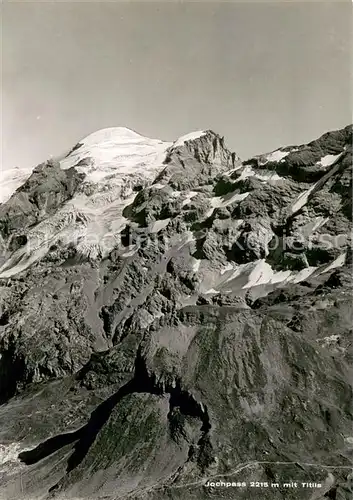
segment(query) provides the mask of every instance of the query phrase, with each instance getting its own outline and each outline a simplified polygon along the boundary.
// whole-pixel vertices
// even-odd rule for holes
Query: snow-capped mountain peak
[[[15,251],[11,257],[0,269],[0,276],[10,276],[26,268],[33,262],[45,255],[49,247],[59,241],[63,241],[69,244],[73,239],[78,252],[86,257],[94,258],[104,255],[113,248],[124,225],[123,209],[132,202],[136,194],[135,187],[149,185],[163,169],[167,150],[173,143],[145,137],[127,128],[121,127],[101,129],[89,135],[80,141],[59,163],[58,169],[68,173],[73,166],[76,172],[84,176],[73,197],[60,206],[49,218],[45,218],[27,232],[27,244]],[[26,176],[17,176],[7,189],[5,201],[11,196],[11,188],[17,189],[22,183],[20,179],[26,180],[30,173]]]
[[[84,138],[81,142],[84,144],[89,145],[100,144],[104,142],[109,141],[118,143],[120,142],[136,140],[147,139],[147,138],[138,133],[133,130],[126,127],[109,127],[100,129],[90,134]]]
[[[86,181],[98,182],[111,174],[120,175],[126,175],[143,173],[148,178],[150,173],[155,174],[156,171],[164,161],[166,151],[171,144],[157,139],[151,139],[143,136],[127,128],[121,127],[115,127],[102,129],[89,135],[79,142],[73,149],[60,163],[62,169],[67,169],[74,166],[80,171],[86,174]]]
[[[178,223],[185,233],[192,234],[190,227],[197,226],[196,221],[211,228],[204,244],[205,259],[212,268],[211,276],[218,260],[222,269],[234,259],[233,272],[240,272],[244,278],[254,265],[263,278],[256,277],[256,284],[267,282],[271,263],[266,261],[264,267],[261,259],[270,257],[267,246],[274,237],[273,224],[281,225],[294,215],[300,220],[302,210],[327,182],[335,182],[337,172],[346,168],[347,146],[350,132],[349,128],[330,134],[336,146],[328,148],[322,138],[307,146],[281,148],[242,163],[235,153],[228,151],[222,138],[210,130],[193,132],[170,142],[149,138],[123,127],[113,127],[99,130],[83,138],[62,160],[38,166],[28,180],[6,204],[2,205],[2,236],[6,239],[20,237],[21,244],[8,244],[9,251],[0,265],[0,279],[15,275],[47,255],[51,246],[58,245],[62,248],[73,248],[82,259],[103,259],[121,242],[121,234],[127,226],[154,234]],[[220,235],[236,228],[234,238],[255,240],[255,247],[239,256],[234,249],[225,257]],[[317,214],[315,208],[311,207],[313,215],[304,220],[307,225],[312,221],[330,219],[329,214]],[[207,289],[216,289],[220,284],[215,274],[215,280],[203,281]],[[281,275],[281,279],[295,278],[295,272]],[[311,267],[304,259],[297,267]],[[20,184],[20,173],[13,179]],[[177,230],[175,238],[181,237]],[[228,283],[229,275],[224,277]],[[251,222],[246,222],[251,215]]]

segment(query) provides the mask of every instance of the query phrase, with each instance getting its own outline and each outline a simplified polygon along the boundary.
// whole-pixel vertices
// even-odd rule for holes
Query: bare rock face
[[[3,247],[0,272],[0,499],[212,499],[347,499],[351,497],[352,419],[351,392],[352,368],[352,251],[350,238],[352,218],[352,126],[303,145],[285,147],[243,162],[226,148],[224,140],[212,131],[196,132],[170,143],[145,138],[123,128],[102,130],[80,142],[63,160],[40,165],[8,201],[0,205],[0,230]]]
[[[16,229],[24,229],[30,225],[38,223],[41,219],[53,213],[65,202],[72,197],[75,190],[84,176],[79,174],[73,169],[65,171],[60,168],[60,162],[49,160],[47,162],[39,165],[34,169],[31,175],[23,185],[19,187],[8,202],[1,205],[1,227],[2,235],[6,236]]]

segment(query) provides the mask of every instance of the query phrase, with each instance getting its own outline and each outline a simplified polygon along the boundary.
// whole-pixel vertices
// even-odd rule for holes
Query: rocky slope
[[[351,390],[352,332],[351,273],[352,171],[352,126],[329,133],[306,145],[284,147],[244,162],[226,148],[223,138],[211,131],[199,131],[169,143],[146,138],[124,128],[104,129],[82,140],[64,158],[39,165],[10,197],[8,186],[0,211],[1,260],[0,269],[0,499],[208,499],[348,499],[351,495],[351,461],[353,448]],[[220,480],[234,484],[216,486]]]

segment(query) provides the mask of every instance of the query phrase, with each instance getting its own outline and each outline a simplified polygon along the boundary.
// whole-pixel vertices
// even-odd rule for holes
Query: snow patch
[[[251,192],[242,193],[238,194],[233,192],[226,195],[227,196],[214,197],[210,199],[211,208],[204,214],[206,218],[210,217],[213,213],[215,208],[218,208],[225,207],[236,201],[241,201],[245,199],[250,193]]]
[[[266,263],[264,259],[260,259],[256,264],[254,268],[250,273],[248,279],[250,280],[242,287],[243,289],[248,288],[262,284],[271,284],[278,283],[284,281],[291,275],[291,271],[283,271],[275,272],[270,265]]]
[[[194,272],[198,272],[199,269],[202,261],[199,259],[194,259],[194,261],[192,267],[192,268]]]
[[[233,173],[242,168],[243,168],[243,164],[240,164],[240,165],[228,171],[224,174],[225,176],[230,177]]]
[[[28,268],[32,264],[46,255],[49,249],[49,246],[47,240],[43,243],[37,242],[37,246],[30,252],[26,251],[26,249],[21,249],[16,252],[14,252],[11,256],[0,269],[0,278],[8,278],[17,274]]]
[[[214,211],[214,208],[210,208],[205,214],[205,218],[211,217]]]
[[[6,465],[10,463],[15,463],[20,464],[21,462],[18,458],[18,456],[21,450],[21,447],[19,443],[11,443],[9,444],[0,444],[0,470],[2,469],[4,465]]]
[[[326,267],[324,267],[320,274],[322,274],[337,268],[342,266],[345,264],[346,256],[347,256],[346,251],[339,256],[331,263]]]
[[[130,250],[122,254],[121,257],[130,257],[134,255],[135,253],[136,255],[137,250],[136,246],[133,246]]]
[[[265,164],[268,162],[279,162],[285,158],[291,152],[287,151],[287,152],[281,150],[277,150],[271,153],[266,156],[266,161],[263,163]]]
[[[0,203],[4,203],[9,200],[16,190],[29,178],[31,174],[33,169],[23,168],[12,168],[14,169],[0,170]]]
[[[185,199],[183,200],[182,205],[183,206],[188,205],[193,197],[194,197],[199,193],[195,191],[190,191]]]
[[[210,200],[212,208],[218,208],[227,206],[233,203],[233,202],[240,201],[244,200],[250,193],[251,192],[239,193],[234,193],[234,192],[225,196],[219,197],[214,197]]]
[[[317,267],[311,266],[310,266],[303,269],[297,273],[293,276],[290,277],[288,281],[290,281],[294,283],[298,283],[304,280],[305,280],[317,270]]]
[[[318,163],[323,166],[325,167],[330,166],[342,156],[342,153],[335,155],[330,155],[330,154],[323,157],[321,159]]]
[[[310,194],[313,192],[316,187],[317,183],[316,182],[313,186],[299,195],[299,196],[292,206],[291,211],[292,209],[292,214],[296,213],[298,211],[304,206],[305,206],[309,199]]]
[[[233,263],[232,265],[230,262],[220,271],[221,275],[225,274],[228,271],[230,271],[234,269]]]
[[[329,221],[329,217],[325,218],[321,216],[322,217],[319,217],[315,218],[315,222],[313,228],[312,227],[312,232],[316,231],[318,229],[328,222]]]
[[[181,192],[177,191],[173,191],[171,195],[171,197],[175,198],[179,198],[181,196]]]
[[[153,233],[157,233],[166,227],[169,223],[171,219],[169,218],[161,220],[157,220],[153,223],[151,229],[150,227],[150,232]]]
[[[285,180],[283,177],[279,176],[276,172],[272,171],[264,171],[261,173],[255,173],[254,177],[259,179],[263,181],[264,182],[268,182]]]
[[[245,166],[242,171],[240,175],[235,181],[236,182],[238,182],[249,177],[255,176],[255,172],[251,166]]]
[[[288,282],[298,283],[304,280],[318,269],[315,267],[309,267],[297,272],[293,272],[290,270],[276,272],[264,259],[260,259],[254,262],[240,265],[235,269],[233,273],[226,281],[227,282],[233,281],[234,279],[242,276],[247,277],[247,282],[242,287],[243,289],[252,288],[252,287],[267,284],[276,284]]]
[[[187,142],[195,140],[207,134],[206,133],[205,131],[195,131],[180,137],[173,143],[172,147],[174,148],[182,146],[185,142]]]
[[[265,182],[273,181],[277,181],[284,180],[284,178],[278,175],[275,171],[265,170],[256,171],[250,166],[246,166],[243,170],[240,175],[235,181],[235,183],[250,177],[254,177],[261,180]]]

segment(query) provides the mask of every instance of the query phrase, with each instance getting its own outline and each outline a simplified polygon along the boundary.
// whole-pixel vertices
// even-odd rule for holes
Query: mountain
[[[329,133],[307,144],[287,147],[243,161],[226,147],[224,138],[210,130],[194,132],[169,143],[147,138],[123,127],[103,129],[78,142],[64,158],[46,161],[12,183],[7,179],[0,209],[0,499],[153,499],[265,499],[341,500],[351,498],[352,490],[352,246],[352,125]]]

